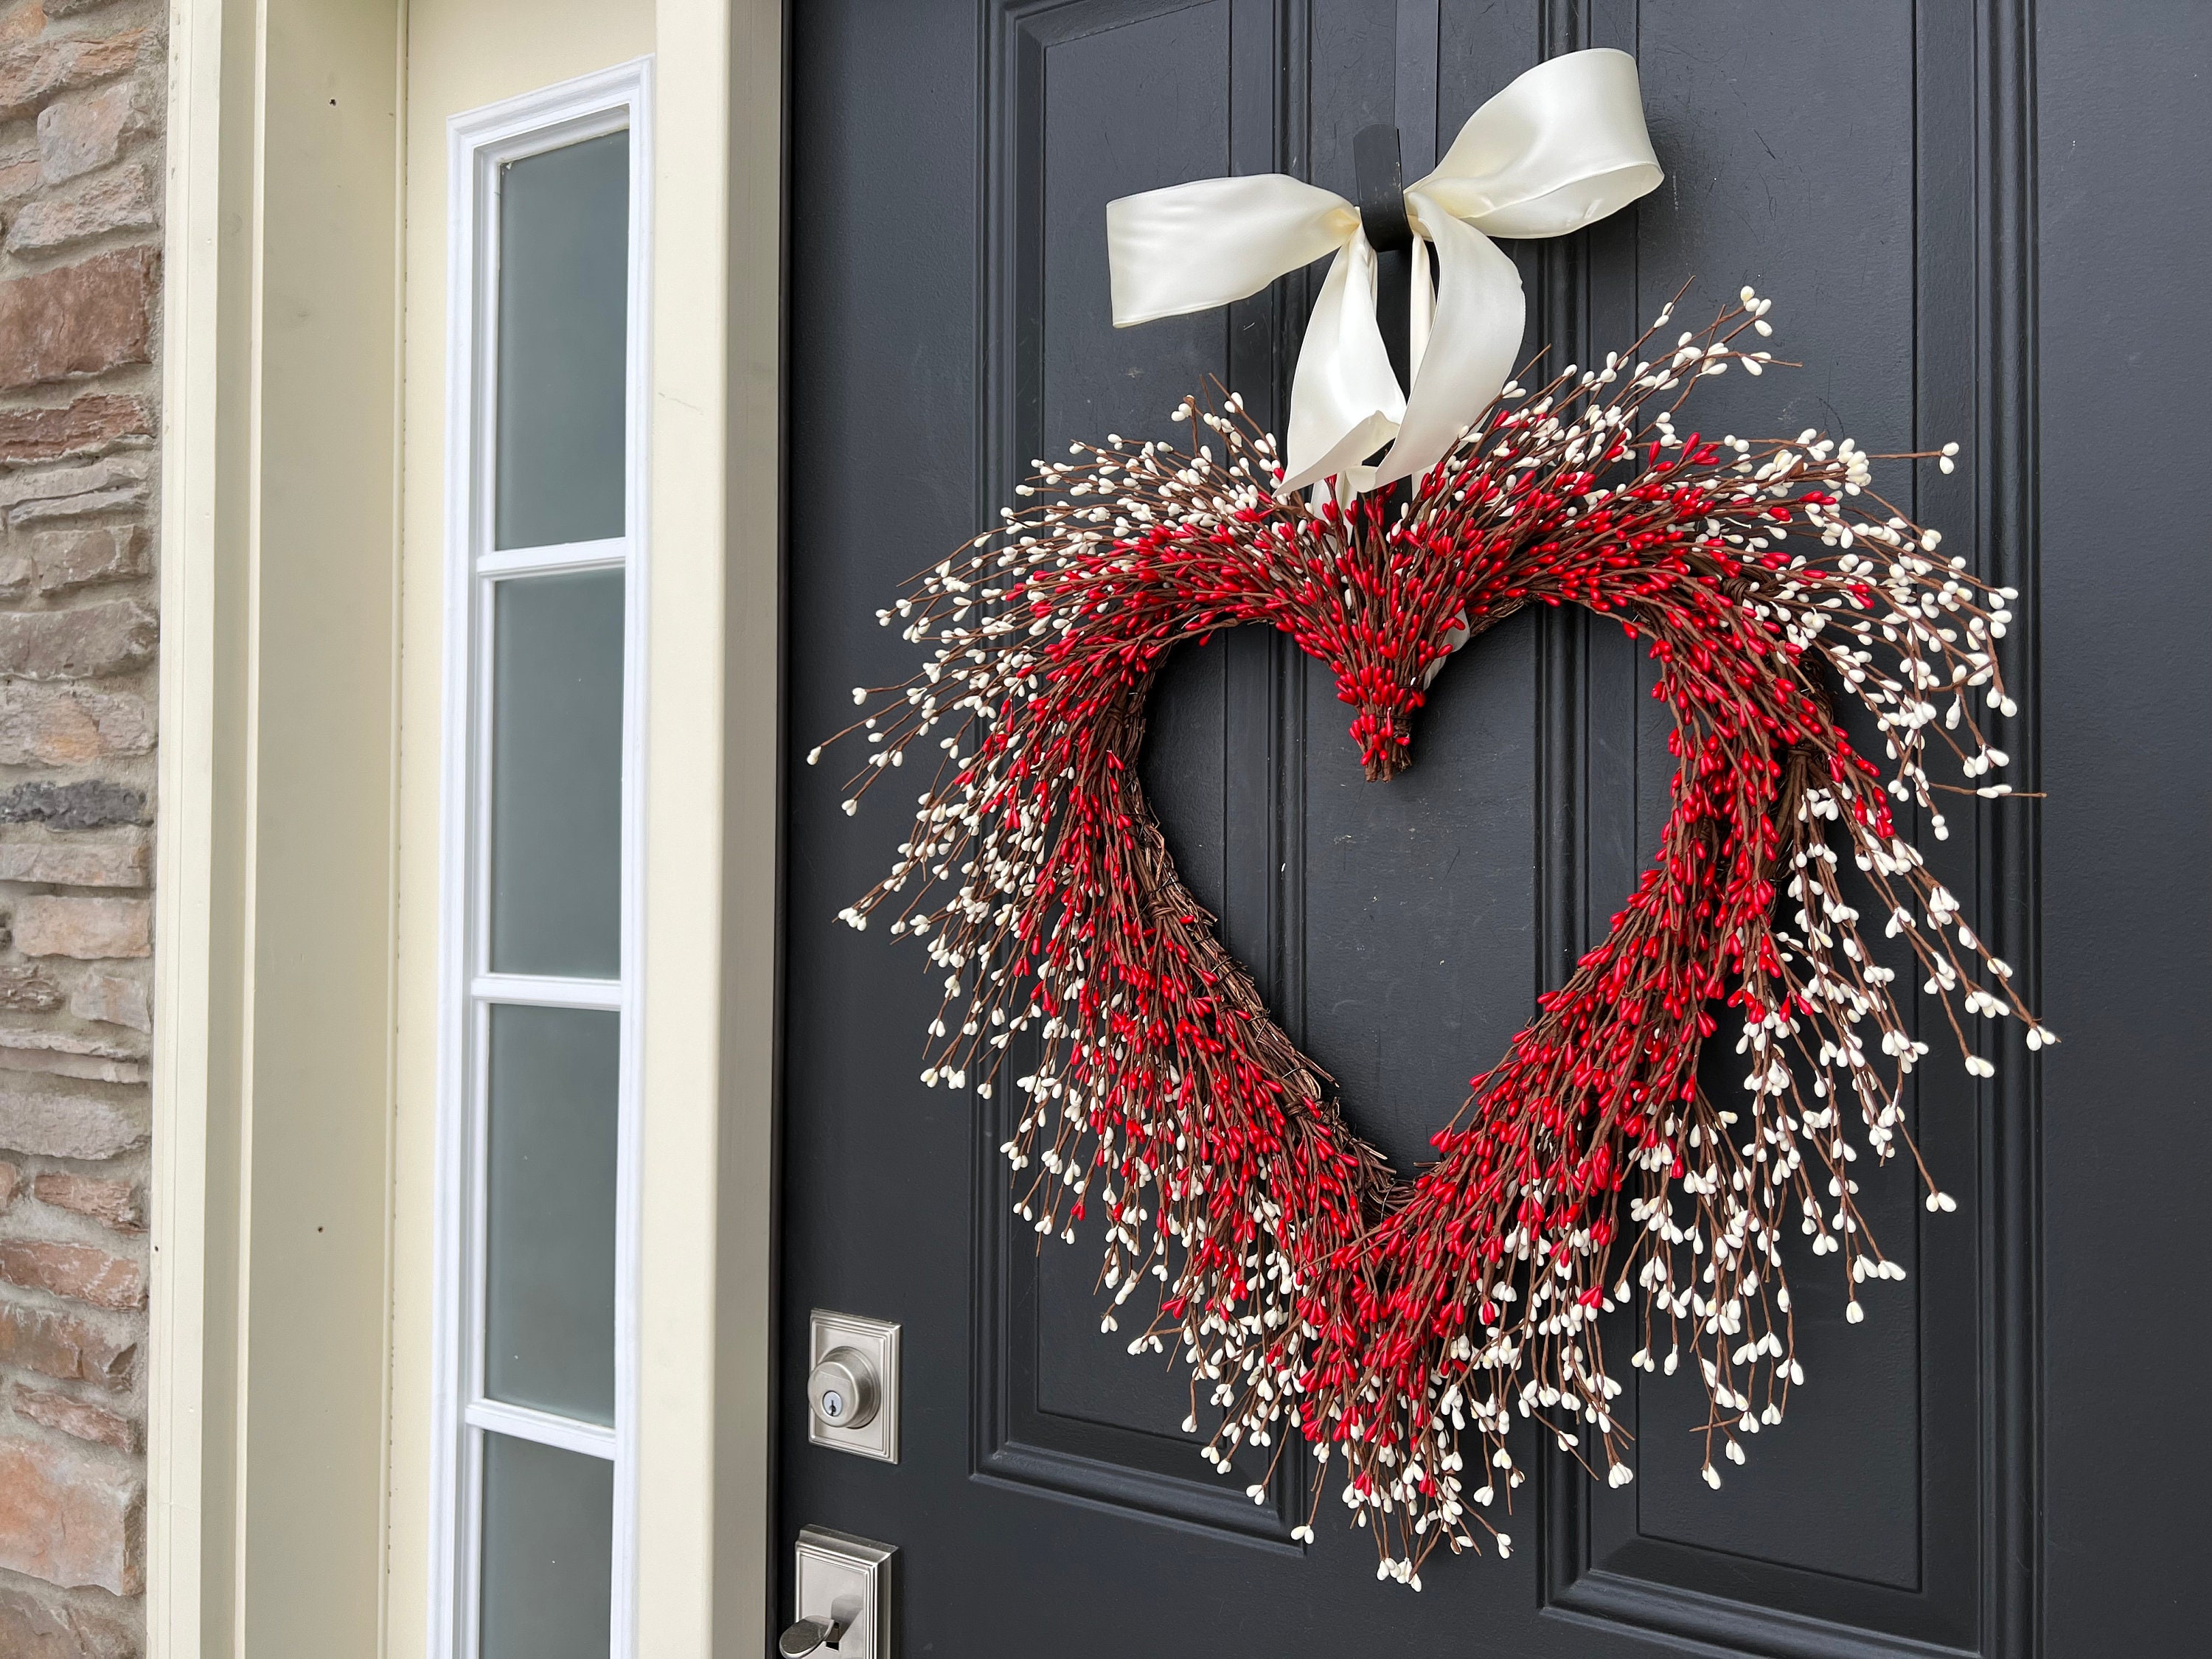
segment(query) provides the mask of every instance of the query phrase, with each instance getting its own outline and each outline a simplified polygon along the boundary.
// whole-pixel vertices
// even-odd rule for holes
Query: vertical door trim
[[[655,222],[653,434],[655,575],[647,621],[655,765],[648,787],[645,950],[654,995],[643,1019],[647,1112],[641,1149],[641,1422],[638,1637],[641,1654],[758,1653],[773,1638],[777,1540],[771,1510],[781,767],[785,15],[782,0],[656,0],[655,131],[661,166]]]
[[[160,738],[155,752],[155,1009],[147,1409],[146,1619],[152,1659],[262,1650],[364,1659],[381,1651],[388,1479],[398,556],[403,7],[394,0],[175,0],[167,9],[168,129],[161,305]]]
[[[223,0],[181,0],[171,8],[162,305],[160,591],[163,636],[159,664],[155,999],[148,1382],[147,1637],[155,1659],[198,1655],[204,1630],[231,1615],[218,1572],[231,1560],[237,1496],[219,1471],[235,1458],[235,1383],[220,1354],[236,1320],[235,1267],[210,1201],[231,1128],[223,1097],[237,1091],[236,1054],[217,1028],[235,1025],[244,996],[242,958],[218,911],[239,902],[235,844],[222,726],[241,702],[239,674],[226,668],[222,612],[241,608],[222,544],[238,534],[238,464],[223,465],[223,450],[243,428],[246,343],[237,324],[246,287],[242,236],[224,231],[257,183],[236,159],[241,112],[222,102],[226,50]]]

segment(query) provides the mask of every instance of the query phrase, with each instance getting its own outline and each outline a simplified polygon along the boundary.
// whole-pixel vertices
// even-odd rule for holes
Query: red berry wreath
[[[1902,1079],[1927,1053],[1860,927],[1869,903],[1980,1078],[1993,1071],[1966,1026],[1976,1018],[2017,1017],[2032,1050],[2051,1042],[1893,815],[1910,806],[1942,837],[1938,792],[2003,795],[1983,711],[2012,714],[1994,653],[2010,603],[1871,490],[1869,458],[1849,440],[1683,436],[1674,416],[1702,377],[1765,367],[1766,301],[1747,290],[1707,329],[1655,349],[1672,307],[1626,356],[1501,399],[1401,506],[1279,497],[1277,447],[1231,396],[1219,413],[1188,402],[1175,412],[1210,434],[1189,453],[1115,439],[1036,471],[1028,507],[921,578],[883,618],[937,654],[855,726],[873,746],[844,809],[929,738],[943,753],[890,878],[842,915],[923,938],[946,988],[925,1082],[993,1092],[1012,1042],[1024,1110],[1004,1152],[1029,1180],[1015,1206],[1043,1235],[1102,1210],[1114,1308],[1148,1274],[1161,1283],[1159,1313],[1131,1352],[1181,1343],[1199,1387],[1226,1413],[1206,1454],[1224,1470],[1240,1443],[1283,1449],[1293,1433],[1346,1467],[1343,1499],[1379,1537],[1382,1574],[1412,1582],[1430,1549],[1511,1542],[1482,1512],[1522,1480],[1506,1444],[1516,1410],[1573,1446],[1587,1426],[1615,1485],[1629,1480],[1601,1316],[1635,1304],[1632,1365],[1672,1371],[1687,1348],[1711,1400],[1705,1469],[1779,1414],[1798,1381],[1780,1234],[1792,1205],[1817,1254],[1841,1253],[1850,1284],[1903,1275],[1863,1226],[1853,1197],[1857,1151],[1918,1160],[1897,1101]],[[1530,604],[1583,605],[1645,641],[1675,717],[1673,805],[1656,859],[1595,947],[1434,1139],[1436,1162],[1402,1177],[1349,1129],[1319,1070],[1284,1035],[1177,874],[1136,773],[1150,687],[1171,647],[1242,623],[1279,628],[1334,672],[1369,777],[1387,780],[1406,763],[1412,714],[1448,653]],[[1725,1109],[1698,1087],[1698,1057],[1723,1006],[1742,1023],[1743,1097]],[[1885,743],[1887,776],[1848,738],[1832,703],[1838,692],[1863,704]],[[1957,763],[1962,785],[1930,780],[1931,752]],[[1930,1209],[1953,1207],[1922,1168]]]

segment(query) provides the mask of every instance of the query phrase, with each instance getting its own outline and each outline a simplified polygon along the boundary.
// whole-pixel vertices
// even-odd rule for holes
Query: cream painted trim
[[[420,1520],[386,1512],[388,1356],[390,1169],[389,991],[368,969],[390,959],[391,815],[356,810],[390,781],[392,513],[399,331],[398,288],[404,10],[399,0],[173,0],[165,323],[152,1348],[149,1362],[149,1615],[153,1659],[305,1652],[343,1659],[411,1648],[422,1626],[386,1622],[390,1539],[420,1535]],[[780,690],[783,26],[778,0],[657,0],[652,520],[648,744],[670,757],[648,780],[641,1246],[638,1649],[655,1657],[757,1655],[773,1624],[772,1436]],[[356,705],[316,701],[348,740],[303,741],[302,647],[364,645],[335,664]],[[350,791],[339,807],[301,811],[314,787]],[[328,1268],[321,1301],[300,1291],[308,1266]],[[308,845],[334,818],[363,836]],[[327,1211],[326,1244],[300,1224]]]
[[[173,0],[163,340],[161,741],[157,753],[156,954],[148,1553],[149,1651],[159,1659],[296,1651],[367,1659],[382,1648],[388,1341],[398,469],[400,0]]]
[[[761,1651],[774,1613],[771,1503],[780,714],[783,21],[777,0],[660,0],[656,9],[656,187],[653,520],[655,566],[648,620],[648,748],[656,756],[647,793],[644,1098],[640,1479],[639,1651],[647,1655],[753,1655]]]
[[[236,404],[245,365],[234,348],[236,276],[242,240],[235,222],[225,235],[222,0],[180,0],[172,8],[165,258],[161,611],[165,623],[157,696],[163,730],[157,756],[156,952],[149,1396],[148,1619],[149,1649],[156,1656],[199,1653],[203,1624],[224,1619],[227,1597],[204,1594],[203,1574],[226,1558],[221,1532],[230,1497],[219,1470],[230,1441],[226,1423],[206,1421],[210,1341],[219,1356],[232,1310],[221,1285],[210,1284],[208,1220],[210,1112],[229,1091],[231,1055],[218,1056],[214,1029],[219,1006],[227,1024],[235,1012],[216,989],[234,977],[234,944],[214,917],[218,888],[233,902],[236,886],[216,872],[216,705],[223,690],[216,617],[220,487],[216,459],[225,410]],[[225,266],[232,268],[233,305],[223,305]]]

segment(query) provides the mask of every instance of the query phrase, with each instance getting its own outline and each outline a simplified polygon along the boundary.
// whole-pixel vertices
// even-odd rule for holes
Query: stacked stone
[[[166,67],[161,0],[0,0],[0,1655],[41,1659],[131,1659],[141,1650],[150,951],[151,830],[156,621],[153,562],[161,132]]]

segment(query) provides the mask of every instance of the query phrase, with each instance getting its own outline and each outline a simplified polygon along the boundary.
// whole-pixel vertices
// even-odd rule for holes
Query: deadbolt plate
[[[817,1309],[811,1315],[807,1370],[810,1374],[831,1351],[841,1348],[854,1348],[872,1363],[876,1378],[877,1398],[874,1412],[866,1423],[854,1426],[829,1425],[809,1409],[808,1438],[811,1443],[896,1464],[899,1460],[899,1325]]]

